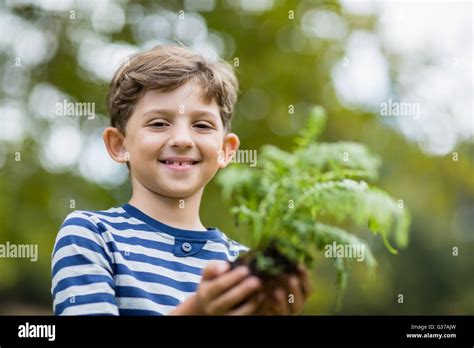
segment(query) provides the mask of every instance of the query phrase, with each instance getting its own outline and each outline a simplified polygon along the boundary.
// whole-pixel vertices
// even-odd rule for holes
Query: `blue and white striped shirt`
[[[222,260],[233,261],[246,247],[230,239],[218,229],[211,228],[206,231],[192,231],[175,228],[164,224],[148,216],[130,204],[104,211],[75,211],[67,216],[57,236],[52,256],[52,289],[54,313],[58,315],[156,315],[167,314],[194,292],[201,280],[201,271],[212,260]]]

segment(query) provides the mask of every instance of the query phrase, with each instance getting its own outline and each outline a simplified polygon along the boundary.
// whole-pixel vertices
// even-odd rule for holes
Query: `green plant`
[[[275,278],[286,272],[294,272],[297,264],[304,264],[311,269],[317,252],[334,243],[341,245],[364,245],[364,262],[371,271],[376,267],[376,261],[366,242],[347,230],[358,231],[369,229],[372,233],[380,235],[386,247],[392,253],[396,255],[397,251],[391,243],[392,238],[398,247],[403,248],[408,242],[409,213],[402,203],[396,201],[383,191],[370,184],[377,179],[381,160],[364,146],[353,142],[324,143],[316,141],[324,130],[327,117],[322,107],[313,107],[306,125],[296,138],[294,150],[289,153],[271,145],[264,145],[258,152],[258,165],[254,168],[241,164],[233,164],[219,175],[218,180],[225,198],[231,200],[237,225],[244,223],[250,228],[249,252],[241,256],[237,262],[251,265],[252,272],[263,278]],[[347,283],[348,271],[353,259],[345,257],[334,257],[339,288],[338,305]]]

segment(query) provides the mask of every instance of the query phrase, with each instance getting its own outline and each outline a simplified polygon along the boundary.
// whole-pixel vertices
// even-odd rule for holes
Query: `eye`
[[[162,128],[166,126],[168,126],[168,124],[164,122],[156,121],[158,122],[154,122],[150,124],[150,126],[158,128]]]
[[[210,129],[214,128],[210,125],[206,123],[198,123],[194,125],[195,127],[203,129]]]

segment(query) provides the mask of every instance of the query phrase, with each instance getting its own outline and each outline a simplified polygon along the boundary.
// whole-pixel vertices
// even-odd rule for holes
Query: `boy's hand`
[[[265,309],[261,308],[256,314],[271,315],[285,315],[298,314],[303,308],[307,298],[311,291],[310,281],[308,272],[301,264],[298,268],[298,273],[287,277],[286,288],[280,287],[274,290],[270,308],[267,305]]]
[[[263,299],[263,294],[256,294],[261,287],[261,282],[257,277],[249,276],[249,270],[246,266],[241,266],[229,271],[230,265],[226,262],[212,262],[204,269],[201,282],[196,293],[190,296],[185,302],[170,313],[171,314],[219,315],[247,315],[254,314]]]

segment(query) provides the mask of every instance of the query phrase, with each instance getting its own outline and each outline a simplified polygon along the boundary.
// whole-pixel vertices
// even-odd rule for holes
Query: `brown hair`
[[[127,122],[134,110],[135,105],[139,99],[146,91],[155,89],[165,92],[171,91],[191,80],[196,80],[201,84],[206,102],[214,101],[218,104],[222,121],[226,131],[230,130],[231,122],[238,91],[238,82],[231,65],[221,60],[212,62],[182,46],[174,45],[165,45],[156,47],[150,50],[133,55],[119,68],[111,82],[107,100],[107,104],[112,126],[118,128],[124,135]]]

